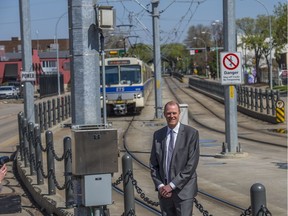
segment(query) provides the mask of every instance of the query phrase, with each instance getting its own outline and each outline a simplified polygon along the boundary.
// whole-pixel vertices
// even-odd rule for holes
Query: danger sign
[[[221,52],[221,84],[224,85],[230,85],[241,84],[243,83],[243,79],[241,57],[241,53],[239,52],[232,53],[228,52]]]

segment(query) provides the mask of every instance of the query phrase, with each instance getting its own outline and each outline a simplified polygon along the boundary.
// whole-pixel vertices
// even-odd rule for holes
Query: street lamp
[[[57,67],[57,76],[58,95],[61,95],[60,82],[60,78],[59,63],[59,47],[57,33],[57,28],[60,21],[63,16],[67,14],[67,12],[66,12],[59,17],[55,26],[55,35],[56,51]]]
[[[256,1],[264,7],[268,16],[269,22],[269,47],[270,51],[269,64],[269,71],[270,79],[269,88],[271,89],[273,88],[272,77],[272,44],[271,29],[272,28],[271,25],[271,17],[268,11],[268,10],[264,4],[259,0],[254,0]]]
[[[217,74],[217,78],[219,81],[220,76],[219,75],[219,59],[218,54],[219,56],[218,51],[218,44],[216,35],[217,37],[218,35],[217,25],[219,22],[219,20],[215,20],[212,24],[213,26],[217,26],[215,28],[215,32],[214,36],[215,42],[216,48],[215,46],[216,54],[216,58]]]
[[[205,69],[206,77],[208,77],[207,64],[208,57],[207,56],[207,47],[206,43],[202,38],[194,37],[192,38],[195,40],[199,39],[200,40],[204,43],[205,47]]]

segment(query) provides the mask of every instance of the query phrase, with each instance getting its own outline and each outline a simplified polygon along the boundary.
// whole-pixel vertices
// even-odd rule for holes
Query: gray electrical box
[[[179,104],[180,110],[180,122],[184,124],[188,125],[188,118],[189,120],[188,113],[188,104]]]
[[[112,189],[111,174],[100,174],[96,175],[87,175],[83,177],[82,182],[82,187],[83,191],[82,198],[82,202],[84,206],[97,206],[108,205],[112,204]]]
[[[84,127],[72,128],[72,167],[72,175],[86,175],[111,173],[118,172],[118,151],[117,130],[113,129],[89,127]]]

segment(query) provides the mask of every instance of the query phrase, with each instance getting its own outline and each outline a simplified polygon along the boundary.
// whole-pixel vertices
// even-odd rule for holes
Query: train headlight
[[[140,93],[136,93],[138,94],[134,94],[134,98],[137,99],[141,98],[142,96],[142,94]]]

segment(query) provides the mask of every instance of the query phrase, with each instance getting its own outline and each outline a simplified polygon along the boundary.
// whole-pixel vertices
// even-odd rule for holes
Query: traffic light
[[[203,50],[201,49],[195,49],[195,54],[198,53],[202,53]]]

